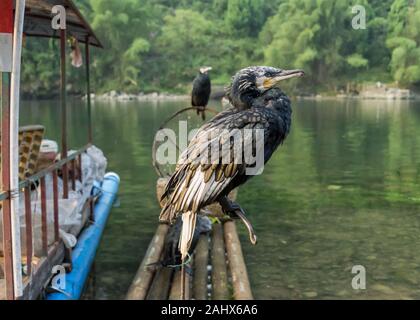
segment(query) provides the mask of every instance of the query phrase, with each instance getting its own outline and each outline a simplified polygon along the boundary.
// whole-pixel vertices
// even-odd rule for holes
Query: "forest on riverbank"
[[[306,78],[292,82],[289,87],[301,93],[340,92],[362,83],[386,82],[402,88],[420,89],[420,0],[414,0],[179,0],[74,0],[92,26],[106,49],[93,49],[92,62],[93,90],[98,93],[113,90],[130,93],[155,92],[185,93],[189,91],[191,82],[200,66],[212,66],[211,76],[214,84],[225,85],[237,70],[245,66],[261,64],[287,68],[303,68],[306,72]],[[25,41],[22,76],[24,93],[34,96],[50,96],[58,92],[59,80],[58,40],[32,38]],[[84,68],[69,68],[69,90],[74,93],[84,93]],[[351,10],[355,5],[363,6],[366,14],[365,28],[355,29],[352,24],[359,11]]]

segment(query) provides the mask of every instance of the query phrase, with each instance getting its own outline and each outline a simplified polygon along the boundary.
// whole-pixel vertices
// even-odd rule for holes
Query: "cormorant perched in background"
[[[201,114],[203,121],[205,120],[205,108],[208,103],[211,91],[211,82],[208,73],[212,68],[210,67],[202,67],[193,82],[192,97],[191,102],[192,106],[197,107],[197,115]]]
[[[166,237],[163,252],[163,256],[161,260],[161,265],[167,267],[178,267],[182,263],[181,258],[181,254],[179,250],[178,244],[182,228],[182,216],[178,216],[174,224],[170,228]],[[203,216],[199,215],[197,218],[197,221],[193,236],[192,242],[188,252],[191,256],[198,242],[200,235],[212,231],[212,224],[210,220],[207,216]]]
[[[263,154],[265,163],[284,140],[289,132],[291,124],[291,104],[289,98],[276,86],[281,80],[303,76],[303,70],[283,70],[270,67],[261,66],[242,69],[233,77],[231,85],[227,88],[226,93],[232,107],[218,114],[200,128],[186,150],[181,155],[175,171],[168,182],[162,197],[168,199],[160,215],[160,220],[173,223],[178,216],[182,215],[182,230],[179,242],[179,248],[184,261],[191,244],[196,222],[196,216],[202,208],[214,202],[219,202],[225,212],[231,215],[240,217],[245,223],[250,233],[251,241],[256,243],[256,237],[240,206],[230,201],[227,197],[230,191],[248,180],[251,176],[246,174],[246,170],[256,165],[249,162],[249,157],[245,153],[246,147],[251,147],[254,154],[258,153],[258,144],[253,135],[247,139],[243,129],[262,129],[264,134],[264,142],[260,150]],[[244,147],[242,151],[241,143],[234,143],[225,132],[242,132]],[[207,150],[215,147],[222,151],[217,159],[209,159],[213,152],[209,154]],[[230,162],[224,162],[223,153],[225,149],[230,150]]]

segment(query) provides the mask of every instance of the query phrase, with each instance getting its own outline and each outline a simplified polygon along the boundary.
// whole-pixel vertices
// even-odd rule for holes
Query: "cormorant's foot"
[[[223,205],[222,208],[225,214],[229,216],[232,219],[240,219],[240,217],[237,213],[244,210],[240,207],[240,205],[234,202],[230,202],[228,208],[223,208]]]
[[[201,117],[204,122],[206,118],[205,111],[206,107],[204,106],[197,106],[195,107],[197,111],[197,115],[200,115],[201,113]]]
[[[223,197],[219,202],[222,207],[222,209],[224,213],[229,215],[231,218],[236,219],[241,219],[248,231],[249,235],[250,242],[254,245],[257,243],[257,237],[254,231],[253,227],[251,223],[246,216],[244,211],[240,206],[240,205],[232,201],[226,197]]]

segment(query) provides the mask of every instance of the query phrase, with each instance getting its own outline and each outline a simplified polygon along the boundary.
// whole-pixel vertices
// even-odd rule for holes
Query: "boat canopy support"
[[[64,198],[68,198],[68,167],[67,122],[66,75],[66,40],[69,35],[85,45],[86,77],[86,87],[88,122],[87,141],[92,144],[93,138],[90,92],[90,46],[102,48],[101,43],[72,0],[1,0],[0,23],[0,32],[6,32],[2,28],[5,21],[10,22],[10,30],[13,26],[12,23],[14,15],[14,29],[12,70],[0,70],[1,138],[1,194],[3,222],[3,235],[4,273],[7,299],[15,299],[22,296],[21,252],[18,199],[19,182],[18,175],[19,156],[17,152],[19,115],[20,71],[22,36],[28,36],[54,38],[60,39],[60,58],[61,66],[60,70],[61,120],[61,148],[63,184],[64,188],[63,193]],[[51,26],[52,8],[57,5],[62,5],[66,10],[66,27],[62,30],[54,30]],[[12,30],[6,31],[11,34]]]

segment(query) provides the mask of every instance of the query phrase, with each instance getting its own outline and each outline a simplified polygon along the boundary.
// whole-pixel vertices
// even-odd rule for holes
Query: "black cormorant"
[[[160,215],[160,220],[173,223],[178,216],[182,215],[183,222],[181,236],[179,242],[179,247],[183,260],[186,257],[192,240],[196,222],[196,217],[202,208],[214,202],[219,202],[226,213],[239,216],[246,224],[250,233],[251,241],[255,243],[256,239],[242,209],[226,197],[230,191],[247,181],[252,176],[245,173],[248,168],[252,168],[255,164],[248,163],[244,151],[247,147],[251,146],[254,155],[257,147],[255,136],[247,140],[243,134],[244,149],[238,155],[235,151],[241,143],[236,143],[226,136],[226,132],[243,132],[247,129],[262,129],[264,137],[263,149],[264,163],[268,161],[272,154],[288,135],[291,124],[291,104],[289,98],[276,86],[281,80],[303,76],[303,70],[283,70],[270,67],[261,66],[242,69],[232,78],[232,84],[225,90],[232,107],[218,114],[199,129],[187,148],[181,155],[174,172],[168,182],[162,197],[168,199]],[[205,152],[215,146],[221,150],[217,159],[209,159],[215,152]],[[230,162],[222,161],[224,149],[230,150]]]
[[[208,73],[212,68],[210,67],[202,67],[193,82],[192,96],[191,102],[192,106],[197,107],[197,115],[201,114],[203,121],[205,120],[205,108],[208,103],[211,91],[211,82]]]

